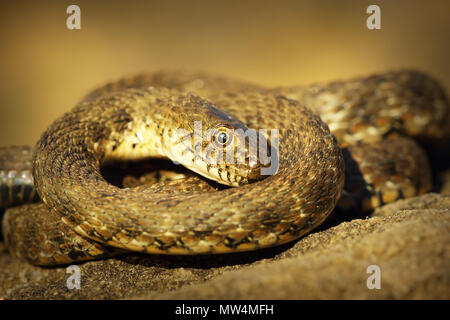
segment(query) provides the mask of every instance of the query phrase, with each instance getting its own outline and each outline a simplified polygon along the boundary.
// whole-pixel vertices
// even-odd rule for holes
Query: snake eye
[[[233,138],[233,134],[231,129],[225,126],[220,126],[216,128],[216,131],[212,138],[213,141],[217,146],[222,147],[228,146],[231,142]]]
[[[217,140],[221,145],[226,144],[229,138],[228,139],[228,134],[225,132],[220,132],[217,136]]]

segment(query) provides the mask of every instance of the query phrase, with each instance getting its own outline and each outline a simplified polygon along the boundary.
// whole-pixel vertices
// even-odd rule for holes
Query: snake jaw
[[[247,179],[249,182],[256,181],[263,179],[264,177],[261,173],[262,166],[259,162],[258,164],[254,164],[248,172]]]

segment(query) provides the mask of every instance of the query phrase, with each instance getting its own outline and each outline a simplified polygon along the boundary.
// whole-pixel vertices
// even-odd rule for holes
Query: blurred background
[[[1,2],[0,8],[0,146],[19,144],[34,144],[45,129],[55,118],[71,108],[89,91],[106,82],[136,73],[162,69],[179,69],[220,73],[272,86],[302,84],[356,76],[393,69],[408,67],[428,72],[436,77],[449,93],[450,85],[450,23],[449,18],[450,4],[449,0],[421,1],[406,0],[386,1],[337,1],[333,0],[251,1],[140,1],[136,0],[108,1],[21,1]],[[381,7],[381,30],[367,30],[366,25],[366,7],[374,3]],[[66,7],[76,3],[81,9],[81,30],[67,30],[66,25]]]

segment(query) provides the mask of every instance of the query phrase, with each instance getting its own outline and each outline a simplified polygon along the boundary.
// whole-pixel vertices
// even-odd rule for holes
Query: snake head
[[[228,186],[237,186],[261,179],[265,177],[261,169],[267,166],[267,161],[261,161],[260,154],[267,155],[266,149],[271,147],[265,136],[258,131],[247,127],[243,122],[207,103],[197,103],[195,109],[183,114],[183,121],[177,121],[185,125],[171,136],[172,144],[167,156],[172,160],[207,178]]]

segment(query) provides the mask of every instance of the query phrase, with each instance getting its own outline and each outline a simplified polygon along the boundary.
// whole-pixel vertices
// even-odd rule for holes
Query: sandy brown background
[[[429,72],[437,77],[448,91],[450,87],[450,44],[449,1],[337,1],[331,0],[295,1],[85,1],[3,1],[0,7],[0,145],[33,144],[45,128],[58,116],[70,108],[88,91],[109,80],[139,72],[167,68],[193,70],[203,70],[231,75],[269,85],[305,84],[311,82],[356,76],[393,68],[412,67]],[[74,2],[81,7],[82,30],[66,30],[66,7]],[[371,31],[366,28],[366,9],[369,4],[381,5],[382,30]]]

